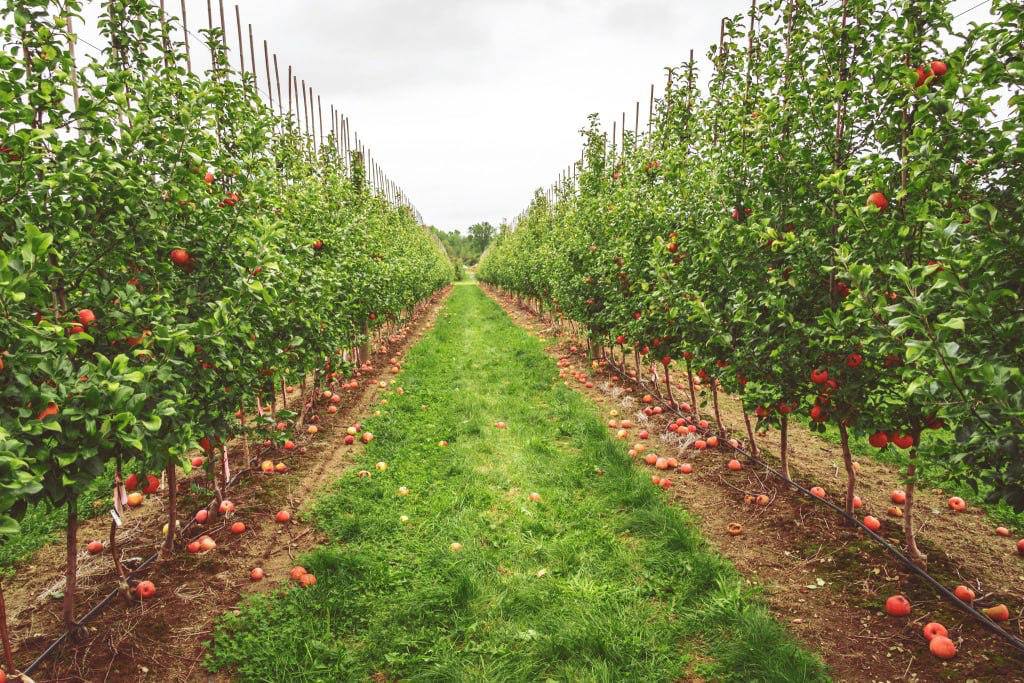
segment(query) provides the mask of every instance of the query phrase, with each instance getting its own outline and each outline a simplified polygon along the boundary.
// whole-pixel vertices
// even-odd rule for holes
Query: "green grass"
[[[346,472],[314,505],[310,516],[330,541],[301,560],[319,579],[314,589],[286,588],[250,599],[218,623],[206,664],[211,671],[231,671],[244,681],[351,681],[382,673],[390,680],[471,681],[670,681],[701,676],[718,681],[807,681],[827,678],[821,661],[799,647],[727,561],[710,549],[684,511],[666,504],[663,495],[608,436],[593,405],[562,385],[540,342],[519,328],[474,285],[457,286],[434,328],[409,354],[399,381],[406,395],[390,394],[382,416],[367,424],[377,437],[355,469],[386,460],[390,468],[365,480]],[[407,498],[395,495],[403,484],[412,490]],[[542,495],[540,504],[527,500],[532,490]],[[465,546],[458,554],[449,549],[455,540]],[[507,431],[493,428],[498,420],[508,422]]]

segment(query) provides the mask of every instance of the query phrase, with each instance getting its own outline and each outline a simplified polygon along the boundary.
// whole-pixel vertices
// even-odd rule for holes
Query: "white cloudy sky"
[[[641,122],[645,121],[651,83],[659,94],[665,82],[665,66],[683,61],[692,47],[702,62],[708,46],[717,40],[721,16],[745,11],[750,0],[380,0],[227,0],[229,45],[235,43],[234,5],[239,5],[244,26],[252,22],[257,42],[266,39],[285,70],[289,63],[324,100],[341,108],[387,173],[402,186],[428,222],[446,229],[463,229],[476,221],[509,219],[523,209],[535,188],[547,184],[580,154],[579,130],[593,111],[609,123],[627,109],[632,123],[636,100],[641,101]],[[206,0],[186,0],[191,30],[206,27]],[[179,15],[180,0],[166,0],[168,9]],[[954,6],[971,7],[978,0],[955,0]],[[257,56],[263,83],[262,56]]]

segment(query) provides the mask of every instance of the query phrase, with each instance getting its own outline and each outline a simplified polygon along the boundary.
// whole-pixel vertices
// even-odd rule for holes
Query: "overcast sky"
[[[659,96],[665,83],[665,66],[683,61],[692,47],[702,63],[708,46],[717,41],[721,16],[745,11],[750,0],[330,0],[239,0],[243,26],[252,23],[258,46],[265,38],[286,72],[288,64],[328,103],[341,108],[387,174],[404,188],[427,222],[445,229],[463,229],[478,221],[498,222],[516,215],[528,202],[534,189],[550,182],[580,154],[580,130],[590,113],[598,113],[608,125],[626,109],[631,127],[636,100],[641,102],[641,126],[645,122],[652,82]],[[186,0],[191,30],[206,27],[206,0]],[[229,45],[235,46],[234,1],[226,0]],[[259,81],[264,88],[262,49],[258,47]],[[165,0],[169,10],[180,14],[180,0]],[[956,0],[955,5],[972,6],[976,0]]]

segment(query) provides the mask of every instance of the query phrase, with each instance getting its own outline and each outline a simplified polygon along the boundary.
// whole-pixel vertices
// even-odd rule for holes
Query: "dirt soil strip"
[[[262,456],[288,465],[287,474],[243,476],[228,495],[238,508],[229,519],[218,519],[191,535],[206,533],[214,537],[218,548],[208,553],[193,556],[180,549],[172,559],[153,564],[138,577],[155,582],[158,596],[143,603],[119,597],[85,627],[85,635],[77,642],[65,646],[33,673],[35,682],[166,681],[208,680],[202,665],[206,642],[217,616],[232,608],[247,592],[269,590],[288,579],[288,572],[299,555],[323,540],[301,520],[301,511],[353,461],[361,445],[345,445],[346,428],[371,413],[382,389],[378,383],[390,379],[390,368],[432,325],[450,291],[449,287],[420,308],[416,316],[372,356],[372,371],[358,374],[360,389],[340,392],[344,400],[334,415],[326,413],[327,402],[316,401],[318,433],[311,438],[294,436],[300,447],[291,453],[274,448]],[[60,603],[65,557],[63,543],[55,543],[38,550],[31,559],[20,565],[6,592],[16,665],[26,666],[61,632]],[[166,518],[165,495],[150,495],[143,506],[128,513],[117,538],[126,558],[147,558],[164,540],[156,535]],[[79,614],[83,614],[117,585],[108,551],[94,557],[83,552],[79,557]],[[179,509],[184,520],[213,496],[201,471],[186,478],[179,473]],[[83,548],[91,539],[108,540],[110,517],[103,514],[81,525],[78,536]],[[294,512],[291,523],[275,524],[274,514],[283,508]],[[226,529],[234,520],[246,523],[246,532],[235,537]],[[250,569],[262,566],[267,578],[257,584],[250,581]],[[244,462],[240,447],[230,455],[232,463]],[[289,396],[289,404],[299,401],[297,391]]]
[[[693,474],[667,474],[673,484],[668,497],[694,514],[706,537],[754,584],[761,588],[771,609],[808,646],[821,654],[839,681],[1024,681],[1024,662],[1005,644],[964,614],[939,599],[933,591],[872,542],[846,526],[830,511],[799,495],[752,465],[733,473],[724,466],[734,455],[713,448],[698,453],[668,429],[667,416],[646,416],[634,389],[605,367],[593,368],[584,344],[572,338],[565,329],[501,293],[485,288],[516,322],[547,342],[550,357],[568,360],[566,380],[595,401],[607,415],[613,409],[649,433],[648,450],[694,464]],[[1011,608],[1011,620],[1002,625],[1015,634],[1024,635],[1024,557],[1016,553],[1011,540],[995,536],[993,523],[977,508],[954,514],[940,489],[917,492],[920,530],[918,540],[929,557],[929,572],[951,588],[961,583],[976,591],[976,607],[1005,603]],[[789,437],[790,460],[794,480],[824,487],[833,496],[846,490],[841,450],[791,422]],[[882,534],[899,548],[902,544],[902,524],[886,515],[891,490],[901,488],[899,471],[879,462],[861,461],[857,492],[864,501],[862,512],[883,519]],[[960,650],[953,660],[941,661],[930,654],[921,629],[932,620],[944,624]],[[739,400],[721,396],[723,422],[741,442],[745,433]],[[884,614],[884,599],[899,592],[909,597],[914,609],[907,619],[895,619]],[[779,450],[778,434],[757,439],[763,458]],[[745,501],[746,495],[768,494],[771,502],[763,508]],[[732,521],[743,525],[743,534],[733,537],[725,530]],[[573,380],[574,372],[587,372],[594,387]],[[636,428],[629,438],[638,441]]]

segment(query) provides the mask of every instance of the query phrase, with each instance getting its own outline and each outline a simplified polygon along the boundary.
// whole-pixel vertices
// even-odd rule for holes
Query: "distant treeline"
[[[444,231],[434,227],[430,227],[438,236],[451,259],[458,265],[472,266],[476,265],[480,257],[497,233],[497,229],[488,222],[481,222],[469,227],[464,234],[458,231]]]

